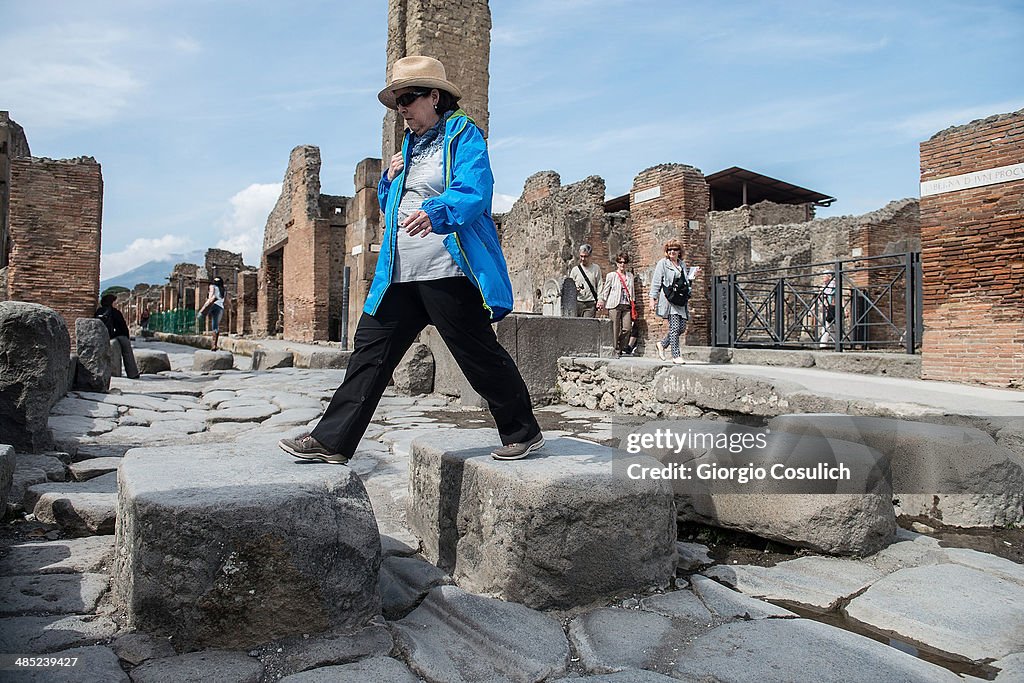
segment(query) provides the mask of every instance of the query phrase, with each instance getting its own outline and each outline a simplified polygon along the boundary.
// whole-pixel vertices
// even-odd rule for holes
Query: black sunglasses
[[[398,106],[407,107],[413,103],[416,99],[430,94],[430,91],[411,91],[395,98],[395,101]]]
[[[666,249],[666,252],[670,252],[674,251],[677,252],[682,251],[678,248],[674,248],[670,247],[671,248]]]

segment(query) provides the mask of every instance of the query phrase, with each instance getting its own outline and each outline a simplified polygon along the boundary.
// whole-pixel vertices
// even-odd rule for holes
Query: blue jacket
[[[458,266],[481,293],[483,305],[494,323],[511,312],[513,299],[510,279],[490,210],[492,201],[493,179],[485,141],[481,132],[461,108],[452,114],[446,121],[444,139],[444,190],[440,195],[425,200],[421,208],[429,216],[433,232],[445,235],[444,244]],[[378,197],[385,219],[385,230],[373,280],[364,307],[364,313],[375,314],[391,282],[398,234],[398,209],[404,188],[405,170],[408,166],[411,132],[407,132],[401,148],[406,168],[390,182],[385,171],[378,186]]]

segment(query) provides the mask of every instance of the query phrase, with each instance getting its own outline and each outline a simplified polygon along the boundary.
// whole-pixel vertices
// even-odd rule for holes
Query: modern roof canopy
[[[825,207],[837,200],[827,195],[738,167],[731,167],[705,177],[711,193],[711,210],[720,211],[733,209],[743,205],[751,205],[766,200],[781,204],[812,204]]]

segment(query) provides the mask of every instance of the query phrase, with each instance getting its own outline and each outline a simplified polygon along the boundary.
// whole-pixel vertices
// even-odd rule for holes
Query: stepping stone
[[[51,574],[41,575],[0,577],[0,616],[10,616],[40,614],[84,614],[94,612],[98,601],[108,587],[109,578],[105,575],[94,573],[82,574]]]
[[[433,587],[452,583],[451,577],[433,565],[419,558],[407,557],[387,557],[382,560],[379,578],[379,591],[381,596],[383,613],[387,620],[397,620],[411,612],[429,592]]]
[[[713,680],[734,683],[764,683],[768,681],[813,681],[817,683],[848,683],[852,681],[899,681],[903,683],[964,683],[962,678],[945,669],[868,638],[817,622],[804,619],[764,619],[726,624],[700,636],[679,651],[674,677],[691,681]]]
[[[227,351],[213,351],[199,350],[194,353],[193,357],[192,370],[195,372],[208,372],[218,370],[231,370],[234,366],[234,358],[233,354]]]
[[[365,489],[350,467],[300,462],[285,457],[273,443],[261,448],[247,442],[134,449],[127,453],[119,470],[121,491],[118,503],[117,551],[114,574],[114,598],[125,611],[128,626],[161,637],[172,637],[177,648],[248,648],[284,636],[360,626],[381,612],[377,586],[380,553],[379,533]]]
[[[130,683],[129,677],[121,668],[117,657],[110,648],[97,645],[81,647],[51,653],[46,656],[66,660],[74,659],[74,667],[51,667],[20,670],[11,680],[20,682],[25,681],[36,683],[51,683],[56,680],[62,680],[101,683]]]
[[[885,632],[895,633],[910,641],[925,644],[930,648],[976,661],[998,659],[1024,650],[1024,586],[963,565],[955,564],[942,564],[900,570],[876,582],[847,606],[844,612],[851,618]]]
[[[140,374],[155,374],[171,370],[171,364],[167,353],[155,350],[134,348],[134,354]]]
[[[40,617],[9,617],[0,619],[0,652],[9,653],[30,653],[37,655],[84,645],[90,645],[107,641],[117,633],[118,625],[108,617],[89,615],[56,615]]]
[[[825,611],[833,610],[843,599],[853,596],[880,579],[884,575],[875,568],[855,561],[821,557],[805,557],[780,563],[774,567],[767,568],[750,565],[716,566],[703,573],[735,588],[746,595],[798,605],[802,605]]]
[[[0,559],[0,575],[8,576],[15,575],[101,572],[107,570],[112,564],[114,548],[114,539],[110,536],[95,536],[90,537],[33,543],[21,543],[8,547],[6,552]]]
[[[192,652],[184,655],[151,660],[131,670],[131,683],[170,683],[174,681],[217,681],[217,683],[259,683],[263,674],[263,666],[258,659],[241,652],[211,650],[203,652]]]
[[[614,593],[667,585],[675,572],[676,517],[671,486],[666,480],[636,480],[625,476],[625,463],[636,460],[623,452],[571,439],[551,439],[543,450],[522,461],[494,461],[490,455],[495,437],[493,430],[424,430],[412,445],[408,526],[422,540],[424,557],[452,575],[457,585],[471,592],[491,595],[539,609],[585,605]],[[657,465],[656,461],[640,456],[638,462]]]
[[[106,474],[116,471],[122,459],[121,457],[101,457],[75,462],[68,466],[73,479],[80,482],[87,481]]]
[[[708,627],[696,628],[689,632],[679,629],[672,619],[652,612],[617,608],[602,608],[587,613],[574,619],[569,625],[569,636],[583,665],[588,672],[604,673],[626,669],[648,669],[671,671],[679,644],[696,633]]]
[[[294,363],[294,354],[290,351],[269,350],[261,348],[257,348],[252,355],[252,370],[266,370],[289,367],[292,367]]]
[[[701,601],[714,616],[723,620],[732,620],[736,619],[751,620],[770,618],[796,618],[797,614],[776,605],[744,595],[704,576],[697,575],[690,577],[692,589]]]
[[[374,657],[354,663],[327,667],[306,671],[279,679],[281,683],[418,683],[421,679],[412,673],[401,661],[388,657]]]
[[[565,673],[569,652],[569,645],[558,620],[519,604],[472,595],[452,586],[441,586],[432,590],[422,604],[408,616],[392,625],[398,645],[412,668],[423,678],[454,683],[488,680],[532,683]]]
[[[26,508],[31,506],[36,517],[41,522],[59,525],[67,531],[83,534],[113,534],[116,517],[117,491],[117,472],[112,472],[84,482],[60,482],[40,484],[30,487],[26,493],[23,502]]]

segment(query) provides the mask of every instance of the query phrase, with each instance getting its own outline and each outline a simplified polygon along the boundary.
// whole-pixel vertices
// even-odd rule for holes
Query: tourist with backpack
[[[117,344],[123,362],[125,374],[129,379],[137,379],[140,375],[130,341],[130,334],[125,320],[121,312],[114,307],[117,295],[109,293],[103,296],[100,301],[100,306],[95,313],[95,317],[103,321],[107,329],[111,341]]]
[[[686,274],[686,265],[681,257],[682,247],[679,241],[671,240],[664,244],[665,257],[656,264],[650,285],[651,309],[657,316],[670,321],[667,336],[655,343],[660,360],[666,360],[666,350],[671,349],[673,363],[681,364],[685,362],[681,356],[679,340],[685,330],[689,315],[687,303],[690,295],[690,284]]]

